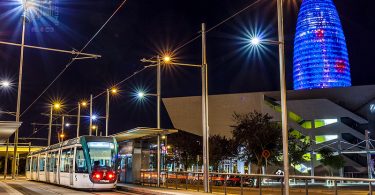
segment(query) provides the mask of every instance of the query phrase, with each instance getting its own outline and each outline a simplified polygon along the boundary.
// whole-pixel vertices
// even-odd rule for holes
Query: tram
[[[72,139],[50,146],[38,151],[31,153],[27,156],[26,169],[26,178],[29,180],[40,181],[65,186],[72,188],[91,190],[98,190],[113,189],[116,187],[117,179],[117,175],[115,170],[115,166],[118,146],[116,140],[112,137],[81,136],[77,138]]]

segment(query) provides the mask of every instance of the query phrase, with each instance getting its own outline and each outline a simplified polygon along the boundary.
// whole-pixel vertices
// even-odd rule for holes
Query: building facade
[[[375,96],[375,86],[359,86],[355,87],[288,91],[288,98],[287,102],[289,119],[289,129],[307,136],[312,140],[312,146],[307,155],[309,162],[294,168],[303,173],[309,173],[312,175],[327,175],[326,168],[320,162],[319,150],[325,147],[330,148],[337,155],[342,155],[346,162],[345,167],[341,170],[337,171],[336,175],[343,176],[358,177],[367,175],[367,161],[364,147],[365,131],[369,129],[368,122],[368,114]],[[209,96],[209,117],[210,135],[220,134],[218,135],[231,136],[234,113],[247,113],[254,110],[272,115],[275,121],[281,121],[279,103],[280,92],[257,92],[255,93],[231,94]],[[201,111],[200,96],[193,97],[165,98],[163,100],[171,120],[175,128],[199,135],[202,135],[201,121]]]

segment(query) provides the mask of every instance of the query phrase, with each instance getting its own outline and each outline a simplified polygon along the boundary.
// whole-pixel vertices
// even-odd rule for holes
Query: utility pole
[[[160,109],[161,103],[161,60],[159,54],[157,57],[157,129],[159,130],[161,127]],[[160,134],[158,134],[157,139],[157,186],[160,187],[160,164],[161,160],[160,147]]]
[[[366,148],[367,165],[368,169],[368,178],[370,179],[374,178],[372,177],[372,173],[371,166],[370,165],[374,163],[371,163],[371,158],[370,147],[370,143],[369,132],[367,129],[365,132]],[[371,186],[371,183],[370,184]]]
[[[51,103],[50,108],[50,113],[49,124],[48,139],[48,146],[52,145],[51,144],[51,136],[52,130],[53,114],[53,106]]]
[[[64,125],[65,121],[65,117],[63,114],[61,124],[61,134],[64,135],[64,131],[65,123]]]
[[[24,56],[25,35],[26,21],[27,8],[26,7],[26,0],[23,4],[23,8],[22,27],[21,50],[20,53],[19,74],[18,85],[17,99],[16,116],[16,123],[20,122],[20,113],[21,101],[22,81],[23,66]],[[15,131],[14,142],[14,148],[12,164],[12,179],[16,179],[16,161],[18,142],[19,130],[19,126]]]
[[[203,178],[204,190],[207,194],[210,190],[209,177],[209,135],[208,114],[208,83],[207,79],[208,75],[207,73],[208,67],[207,69],[206,47],[206,32],[205,23],[202,23],[201,29],[202,35],[202,119],[203,141]]]
[[[5,162],[4,167],[4,179],[6,179],[7,175],[8,162],[8,158],[9,156],[8,157],[9,153],[9,138],[7,139],[6,150]]]
[[[89,134],[91,137],[92,133],[92,118],[93,112],[92,114],[93,110],[92,111],[93,107],[93,96],[91,93],[90,98],[90,113],[89,128]]]
[[[106,99],[106,121],[105,132],[106,130],[105,136],[108,136],[109,120],[109,107],[110,101],[109,103],[110,99],[110,92],[108,88],[106,91],[107,94]]]
[[[285,191],[284,195],[289,195],[289,165],[288,142],[288,118],[286,100],[286,92],[285,69],[285,47],[284,49],[285,43],[284,37],[283,14],[283,0],[277,0],[278,27],[279,54],[280,76],[280,82],[281,104],[281,109],[282,127],[282,131],[283,153],[283,159],[284,175]]]
[[[78,106],[77,121],[77,132],[76,130],[77,135],[76,135],[78,139],[80,132],[80,118],[81,108],[81,104],[82,103],[78,102]]]

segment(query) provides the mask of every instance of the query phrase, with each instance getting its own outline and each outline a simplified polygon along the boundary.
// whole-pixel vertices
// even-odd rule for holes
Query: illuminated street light
[[[79,104],[83,107],[85,107],[89,104],[85,101],[83,101]]]
[[[253,37],[252,39],[251,37],[250,43],[255,46],[257,46],[257,45],[261,44],[261,40],[257,37]]]
[[[53,104],[53,108],[56,110],[59,110],[61,107],[61,103],[57,103],[57,102]]]
[[[112,94],[117,94],[118,93],[118,89],[116,88],[112,88],[111,91]]]
[[[143,92],[138,92],[137,95],[138,98],[142,98],[141,99],[145,97],[145,93]]]
[[[170,63],[172,60],[171,56],[167,55],[166,54],[163,58],[163,62],[166,63]]]
[[[65,125],[66,127],[70,127],[70,123],[66,123]]]
[[[11,86],[11,82],[7,80],[4,80],[0,82],[0,87],[5,88],[9,88]]]
[[[92,115],[91,119],[93,120],[97,120],[98,116],[97,118],[97,115]],[[94,127],[93,125],[92,127]]]

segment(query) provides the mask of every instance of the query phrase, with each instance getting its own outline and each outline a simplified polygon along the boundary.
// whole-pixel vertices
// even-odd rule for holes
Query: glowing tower
[[[301,8],[298,17],[294,47],[294,64],[293,73],[295,90],[304,89],[324,88],[343,87],[351,86],[350,68],[348,55],[345,38],[338,13],[332,0],[303,0]]]

